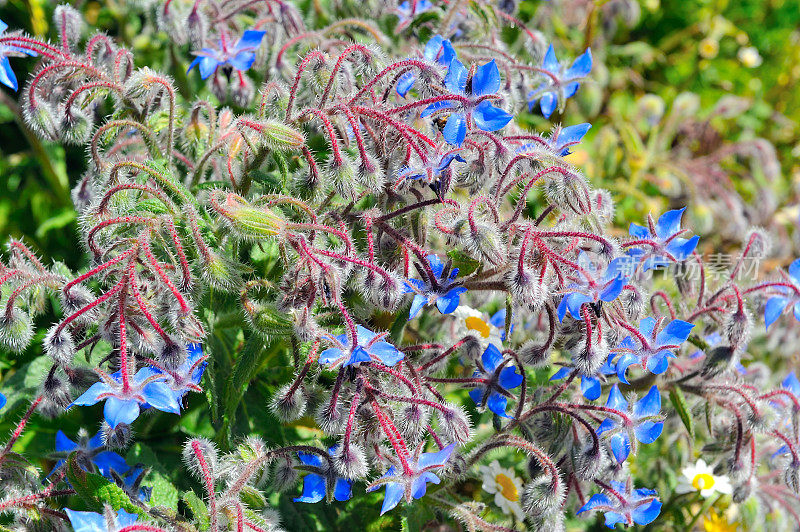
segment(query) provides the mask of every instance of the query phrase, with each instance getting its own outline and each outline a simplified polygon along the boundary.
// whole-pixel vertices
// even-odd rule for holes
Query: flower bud
[[[182,458],[189,469],[200,479],[204,479],[206,474],[213,478],[217,474],[219,458],[217,450],[215,446],[211,441],[204,438],[195,438],[188,441],[184,446],[182,453]]]
[[[471,438],[472,428],[468,417],[461,407],[450,403],[444,403],[444,410],[437,410],[440,427],[445,433],[447,440],[461,444],[466,443]]]
[[[536,368],[541,367],[549,363],[550,359],[550,350],[544,345],[539,344],[532,340],[527,340],[522,346],[519,351],[520,358],[526,366],[530,366]]]
[[[726,321],[723,333],[727,341],[733,349],[742,349],[748,343],[752,329],[752,319],[750,313],[742,307],[728,317]]]
[[[281,492],[293,487],[297,483],[298,475],[297,470],[294,468],[291,460],[285,458],[283,459],[277,460],[274,469],[272,486],[276,491]]]
[[[133,434],[130,425],[121,422],[117,424],[117,426],[112,428],[111,426],[104,422],[101,431],[101,437],[105,446],[111,449],[126,449],[131,442]]]
[[[564,484],[559,477],[553,478],[548,475],[544,474],[535,478],[526,484],[523,491],[521,502],[524,511],[530,516],[539,518],[548,517],[560,510],[562,504],[565,496]]]
[[[274,211],[267,208],[255,208],[242,197],[232,193],[227,193],[217,190],[212,195],[210,206],[225,219],[232,231],[242,239],[259,240],[281,234],[286,230],[286,221]]]
[[[293,151],[302,148],[305,144],[305,137],[303,133],[275,120],[267,120],[258,122],[261,143],[269,149],[275,151]]]
[[[67,327],[62,327],[61,324],[55,324],[50,329],[45,337],[43,344],[45,353],[62,366],[68,366],[72,361],[75,355],[76,349],[72,336],[67,329]]]
[[[71,47],[76,45],[80,38],[84,28],[84,23],[83,18],[79,12],[69,5],[63,4],[56,7],[54,11],[53,18],[54,25],[58,28],[59,34],[67,39],[67,44]]]
[[[29,315],[21,309],[14,307],[10,315],[4,311],[0,313],[0,343],[4,345],[13,352],[21,352],[29,345],[33,335],[33,324]]]
[[[59,293],[62,310],[65,316],[69,316],[91,303],[95,298],[94,294],[87,288],[83,285],[75,285],[66,290]],[[92,309],[82,314],[73,321],[84,324],[93,322],[96,318],[96,312]]]
[[[280,420],[286,422],[293,421],[301,417],[305,411],[306,405],[305,397],[299,387],[292,389],[293,384],[291,383],[279,389],[274,395],[271,400],[270,408]]]
[[[366,477],[369,467],[363,450],[358,446],[351,442],[346,448],[342,442],[337,448],[332,457],[335,469],[340,476],[349,479],[358,479]]]

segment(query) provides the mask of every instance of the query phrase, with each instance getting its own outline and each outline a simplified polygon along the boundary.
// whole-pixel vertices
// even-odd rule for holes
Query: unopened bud
[[[212,196],[210,206],[226,220],[234,233],[241,238],[259,240],[281,234],[286,230],[286,222],[279,214],[267,208],[255,208],[243,198],[235,194],[216,191]]]
[[[469,418],[460,406],[455,405],[451,403],[445,403],[445,408],[437,412],[441,428],[445,433],[447,440],[462,444],[467,442],[471,436],[472,430]]]
[[[338,446],[333,456],[333,460],[334,466],[338,474],[347,479],[357,479],[364,478],[367,474],[369,469],[364,452],[360,447],[352,443],[346,447],[342,444]]]
[[[104,422],[101,431],[102,442],[104,442],[105,446],[111,449],[123,449],[128,447],[132,439],[132,432],[130,424],[119,422],[116,427],[112,427]]]
[[[306,404],[305,396],[299,388],[292,389],[293,384],[290,383],[284,386],[276,392],[271,401],[271,409],[279,419],[285,422],[293,421],[301,417],[305,410]]]
[[[525,485],[521,501],[523,509],[528,515],[536,517],[548,517],[560,510],[562,504],[565,496],[564,485],[560,478],[553,478],[545,474],[537,477]]]
[[[0,312],[0,342],[13,352],[20,352],[28,346],[33,336],[33,325],[30,316],[25,312],[20,309],[15,307],[10,314],[4,312]]]

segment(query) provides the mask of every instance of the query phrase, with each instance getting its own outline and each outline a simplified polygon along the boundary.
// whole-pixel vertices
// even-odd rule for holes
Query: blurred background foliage
[[[519,18],[554,42],[560,60],[570,61],[590,45],[595,58],[594,78],[567,105],[568,126],[587,120],[593,127],[583,144],[570,156],[596,186],[610,189],[618,202],[617,224],[622,235],[631,221],[641,222],[646,214],[689,204],[690,223],[684,224],[709,237],[701,240],[704,253],[720,252],[737,243],[747,224],[767,225],[780,236],[774,262],[783,265],[798,249],[800,172],[800,0],[557,0],[519,2]],[[0,90],[0,240],[23,238],[47,259],[58,260],[75,270],[86,266],[69,191],[85,168],[83,149],[57,146],[37,140],[23,124],[14,95],[3,86]],[[82,1],[72,1],[86,16],[89,24],[112,35],[134,50],[138,63],[173,72],[185,97],[201,87],[200,79],[182,77],[190,57],[148,24],[146,11],[136,10],[133,16],[126,0]],[[213,437],[220,424],[206,411],[204,398],[196,396],[176,428],[173,419],[154,415],[139,427],[138,442],[129,458],[154,467],[155,475],[176,470],[158,465],[178,454],[183,432]],[[284,495],[274,501],[288,529],[337,529],[345,522],[362,530],[377,530],[392,525],[397,516],[378,517],[380,494],[369,494],[341,506],[316,505],[301,515]],[[12,357],[0,352],[0,373],[5,389],[14,389],[18,399],[33,395],[49,365],[35,340],[26,354]],[[52,420],[36,419],[17,449],[32,456],[45,456],[52,448],[55,431],[60,427],[70,436],[100,417],[89,408]],[[286,429],[262,407],[238,416],[233,433],[261,432],[273,445],[316,437],[315,429],[300,422]],[[50,34],[49,19],[56,4],[48,0],[0,0],[0,20],[38,36]],[[285,350],[276,349],[261,355],[257,373],[268,363],[271,369],[250,385],[241,404],[264,404],[264,396],[290,376],[293,368]],[[214,331],[208,348],[219,356],[244,342],[240,331]],[[422,506],[404,509],[399,518],[412,530],[432,516]],[[562,119],[557,113],[547,122],[536,112],[519,117],[529,127],[545,131]],[[24,79],[35,62],[11,59],[19,79]],[[7,432],[15,418],[8,410],[0,423],[0,432]],[[395,19],[389,15],[379,23],[389,34]],[[22,403],[9,396],[9,408],[18,411]],[[677,452],[652,446],[652,453]],[[462,486],[478,495],[480,486]],[[172,478],[183,489],[185,480]],[[212,393],[217,383],[206,384]]]

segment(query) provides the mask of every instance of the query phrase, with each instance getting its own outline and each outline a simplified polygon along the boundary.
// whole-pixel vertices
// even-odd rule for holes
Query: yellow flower
[[[708,516],[704,517],[703,526],[705,532],[736,532],[738,529],[738,523],[731,523],[723,516],[718,514],[712,510]]]

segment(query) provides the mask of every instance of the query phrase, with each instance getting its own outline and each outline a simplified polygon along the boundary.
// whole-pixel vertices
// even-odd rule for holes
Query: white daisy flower
[[[501,467],[496,459],[492,464],[480,466],[480,470],[482,477],[482,487],[484,491],[494,494],[494,503],[506,514],[515,516],[517,520],[522,521],[525,516],[521,506],[519,502],[522,491],[522,481],[517,477],[512,469]]]
[[[460,305],[452,314],[455,319],[452,328],[452,334],[454,339],[460,339],[467,335],[472,335],[476,337],[485,351],[490,343],[502,351],[502,345],[505,322],[505,313],[501,311],[490,318],[487,314],[465,305]]]
[[[706,498],[716,493],[727,494],[732,494],[732,486],[727,476],[719,476],[714,474],[712,468],[706,464],[704,460],[700,459],[693,465],[688,465],[682,469],[682,475],[679,479],[676,489],[676,493],[687,493],[699,491],[702,497]]]

